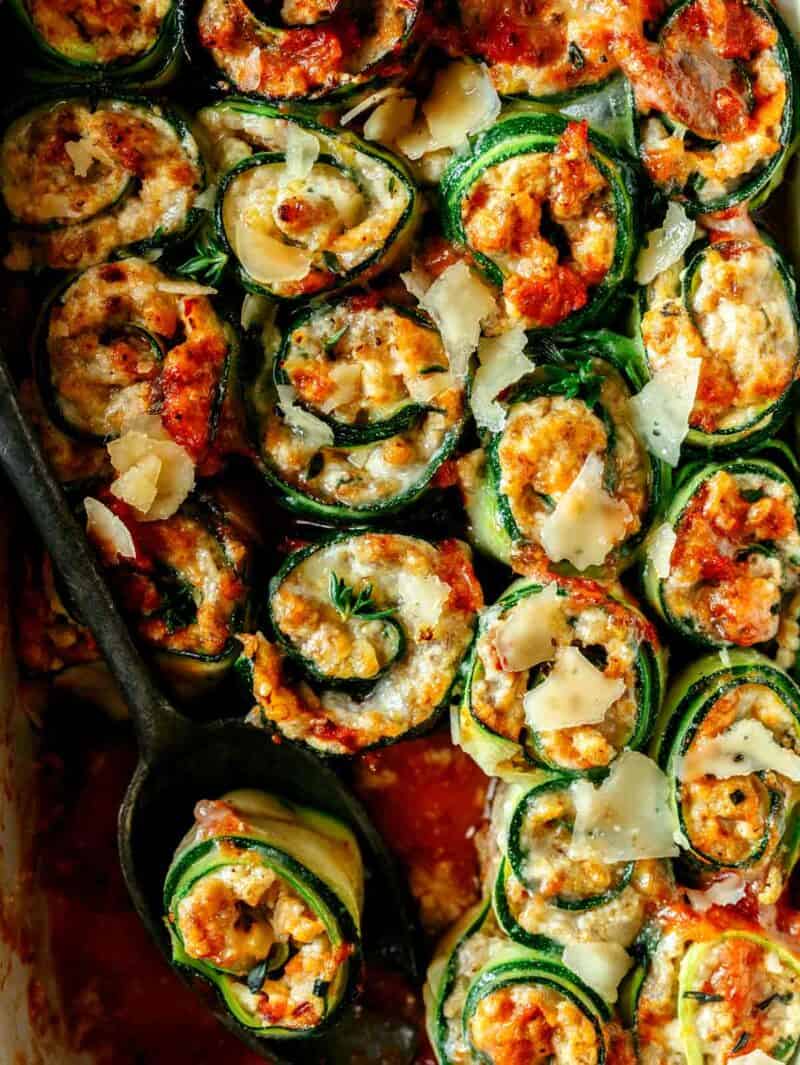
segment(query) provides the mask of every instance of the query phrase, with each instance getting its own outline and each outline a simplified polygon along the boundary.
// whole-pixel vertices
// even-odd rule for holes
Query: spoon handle
[[[118,612],[85,537],[68,506],[60,486],[53,476],[22,410],[4,357],[0,353],[0,464],[17,491],[63,578],[83,618],[90,627],[129,708],[135,724],[142,758],[148,762],[180,745],[190,730],[190,724],[176,712],[155,685]]]

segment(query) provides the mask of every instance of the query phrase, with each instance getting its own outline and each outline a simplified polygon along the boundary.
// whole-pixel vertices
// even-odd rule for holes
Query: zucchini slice
[[[662,700],[665,682],[665,657],[654,629],[630,599],[585,579],[557,577],[551,574],[538,578],[521,578],[480,617],[475,643],[468,662],[463,698],[459,710],[459,743],[488,774],[512,779],[520,773],[540,768],[575,775],[607,767],[623,749],[640,749],[647,741]],[[594,686],[613,678],[625,684],[620,693],[610,692],[603,716],[594,722],[539,731],[529,722],[525,696],[545,682],[561,659],[579,657],[585,675],[595,677]],[[570,702],[561,678],[563,699]]]
[[[141,259],[131,258],[93,267],[59,284],[44,305],[35,331],[34,348],[37,384],[50,418],[59,429],[74,439],[100,444],[117,437],[139,416],[158,412],[165,430],[199,463],[212,449],[229,378],[229,367],[236,359],[239,343],[234,328],[217,314],[207,296],[193,294],[194,282],[168,277],[154,265]]]
[[[350,133],[325,127],[303,113],[288,115],[269,104],[233,98],[201,111],[198,119],[211,143],[213,160],[219,176],[214,221],[216,254],[220,262],[231,261],[245,290],[291,300],[333,292],[356,282],[363,283],[398,262],[408,251],[420,217],[417,189],[405,164],[375,144],[369,144]]]
[[[60,4],[42,0],[10,0],[10,7],[30,35],[32,47],[32,69],[25,71],[33,80],[50,82],[60,79],[77,83],[98,82],[130,85],[139,88],[161,87],[173,78],[180,64],[183,22],[183,7],[177,0],[118,0],[102,9],[86,0]]]
[[[131,533],[137,554],[133,559],[111,556],[102,543],[97,544],[114,595],[149,656],[178,698],[188,699],[201,695],[218,684],[234,664],[240,650],[235,636],[246,623],[249,614],[252,547],[231,514],[209,497],[191,497],[172,517],[155,521],[136,521],[132,509],[109,494],[102,501],[121,519]]]
[[[354,0],[285,0],[276,13],[277,4],[264,6],[237,0],[203,0],[197,18],[196,33],[200,46],[205,49],[217,71],[233,90],[276,101],[315,103],[338,103],[398,75],[404,55],[413,43],[422,7],[422,0],[375,0],[367,5]]]
[[[698,644],[714,647],[771,645],[778,635],[781,619],[800,583],[800,533],[798,529],[798,494],[791,479],[777,465],[756,455],[688,469],[670,502],[664,519],[676,537],[667,562],[657,568],[650,559],[644,570],[644,590],[651,605],[678,634]]]
[[[460,462],[461,486],[476,545],[505,563],[521,553],[545,566],[552,562],[567,573],[612,574],[631,564],[668,484],[670,475],[664,464],[649,453],[633,426],[628,402],[632,393],[628,380],[638,380],[637,353],[627,340],[604,331],[580,336],[570,345],[562,344],[557,362],[542,363],[504,398],[508,413],[502,430],[486,435],[483,451]],[[573,534],[568,545],[557,533],[559,507],[566,495],[565,509],[585,496],[585,519],[590,506],[597,518],[589,530],[587,519],[585,545]],[[593,466],[602,471],[598,483],[590,483]]]
[[[166,924],[172,940],[174,964],[199,974],[215,986],[237,1023],[263,1037],[286,1039],[308,1037],[328,1027],[352,992],[359,971],[361,910],[363,906],[364,874],[358,843],[349,828],[336,818],[259,791],[245,790],[231,792],[217,800],[202,800],[195,808],[195,824],[178,847],[165,880],[163,898]]]
[[[792,1060],[800,1038],[800,958],[795,953],[760,930],[738,919],[730,910],[718,911],[716,920],[693,912],[678,902],[666,915],[646,927],[636,945],[641,963],[628,977],[628,1008],[634,1022],[639,1061],[646,1065],[668,1062],[690,1065],[721,1065],[738,1059],[733,1055],[759,1051],[784,1063]]]
[[[449,360],[438,332],[427,319],[369,296],[355,296],[305,309],[287,326],[275,356],[272,336],[265,337],[263,365],[247,393],[252,427],[264,474],[280,491],[284,503],[293,510],[326,520],[369,520],[404,509],[420,497],[456,446],[465,420],[465,383],[450,373]]]
[[[510,1060],[544,1064],[548,1061],[601,1065],[607,1060],[609,1009],[602,999],[554,956],[507,941],[495,926],[487,899],[466,913],[437,947],[424,990],[428,1035],[439,1065],[502,1065]]]
[[[485,870],[496,921],[510,938],[534,949],[553,952],[572,942],[608,941],[628,947],[641,930],[651,906],[671,894],[672,880],[666,863],[650,860],[610,863],[588,858],[577,860],[569,855],[576,808],[570,791],[572,778],[561,775],[544,776],[539,783],[501,784],[494,794]]]
[[[168,106],[133,97],[89,98],[54,98],[24,113],[9,125],[0,144],[0,191],[10,219],[9,249],[3,263],[10,270],[21,271],[48,267],[59,270],[83,269],[112,257],[155,251],[184,238],[192,231],[202,214],[195,201],[205,185],[204,165],[196,143],[184,120]]]
[[[773,5],[757,0],[725,0],[711,11],[699,0],[678,0],[668,10],[658,30],[659,73],[648,69],[648,56],[631,56],[631,77],[648,97],[640,118],[640,153],[652,181],[669,195],[682,199],[691,213],[721,212],[742,201],[762,202],[780,178],[798,134],[798,47]]]
[[[275,643],[260,634],[240,637],[244,649],[238,665],[254,707],[248,720],[327,754],[351,754],[369,747],[390,743],[428,729],[457,694],[463,660],[472,640],[481,594],[465,546],[454,540],[435,545],[416,537],[390,533],[358,532],[338,535],[290,554],[270,585],[268,610]]]
[[[546,328],[564,332],[585,328],[607,310],[631,272],[635,255],[637,198],[636,178],[633,168],[605,137],[590,129],[586,121],[571,121],[559,114],[526,111],[510,114],[471,140],[470,152],[456,157],[445,173],[440,186],[444,232],[451,242],[467,249],[488,280],[502,290],[505,316],[528,329]]]
[[[768,659],[754,651],[738,650],[702,657],[672,682],[653,741],[653,754],[669,778],[672,804],[684,837],[684,864],[696,875],[739,870],[758,884],[762,902],[774,902],[797,858],[800,841],[797,804],[800,793],[797,783],[785,774],[780,751],[800,752],[800,690],[792,679]],[[739,729],[745,737],[740,743],[744,757],[731,756],[743,765],[740,773],[720,758],[720,751],[737,748]],[[748,751],[757,752],[759,769],[746,758]]]
[[[762,239],[705,239],[682,259],[657,276],[647,288],[640,289],[638,328],[650,372],[668,369],[674,352],[702,359],[698,391],[685,444],[690,448],[725,455],[754,445],[779,429],[787,415],[800,359],[800,343],[796,288],[792,269],[780,251],[762,233]]]

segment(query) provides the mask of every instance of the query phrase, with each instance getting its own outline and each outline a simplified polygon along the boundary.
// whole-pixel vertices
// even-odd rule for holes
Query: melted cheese
[[[526,723],[537,731],[550,731],[603,721],[607,710],[625,693],[625,682],[620,678],[608,678],[589,661],[576,646],[566,646],[556,652],[555,665],[545,681],[526,693],[523,701]]]
[[[115,557],[135,558],[136,550],[130,531],[117,515],[97,499],[87,496],[84,500],[84,505],[87,517],[87,533],[101,543],[106,550]]]
[[[477,426],[499,433],[506,421],[508,411],[496,400],[498,395],[534,369],[534,364],[525,354],[527,335],[520,325],[509,332],[493,338],[482,338],[478,346],[478,357],[480,364],[475,374],[471,394],[471,405]]]
[[[694,221],[688,218],[682,205],[672,200],[668,206],[663,225],[647,234],[645,245],[637,258],[636,279],[639,285],[649,284],[662,272],[681,260],[695,236],[696,226]]]
[[[795,782],[800,782],[800,756],[776,742],[772,733],[758,720],[740,719],[720,734],[693,746],[677,767],[678,779],[690,781],[708,775],[721,779],[740,776],[762,771],[773,771]]]
[[[498,626],[495,633],[495,647],[503,670],[509,672],[520,672],[531,668],[554,657],[558,636],[564,626],[556,583],[551,583],[541,593],[529,595],[514,606]]]
[[[677,539],[675,531],[668,523],[663,523],[649,538],[647,548],[647,558],[655,573],[661,580],[669,577],[671,566],[671,556]]]
[[[610,1004],[617,1001],[619,984],[632,965],[633,960],[623,947],[616,943],[593,941],[568,944],[565,948],[562,959],[565,966],[573,972]]]
[[[561,498],[553,512],[542,522],[541,537],[543,546],[552,561],[567,560],[580,570],[603,563],[611,549],[623,539],[631,517],[630,511],[626,503],[611,496],[603,486],[603,461],[598,454],[592,453],[587,458],[578,475]]]
[[[398,586],[401,603],[414,627],[414,635],[418,636],[435,628],[438,623],[445,605],[450,595],[450,587],[434,575],[422,576],[410,573],[403,573]]]
[[[577,860],[592,859],[610,863],[649,858],[676,857],[679,852],[673,838],[676,823],[669,801],[669,782],[655,762],[638,752],[624,751],[613,765],[608,777],[597,787],[584,779],[571,784],[575,813],[574,831],[569,850],[570,857]]]
[[[447,268],[427,290],[419,305],[429,313],[440,331],[453,375],[462,380],[467,376],[469,359],[478,347],[482,321],[495,310],[495,301],[491,292],[462,261]]]

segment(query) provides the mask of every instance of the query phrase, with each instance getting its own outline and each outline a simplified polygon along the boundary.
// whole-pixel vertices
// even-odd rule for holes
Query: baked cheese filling
[[[171,0],[113,0],[101,3],[96,0],[29,0],[28,11],[34,26],[47,45],[69,60],[82,63],[112,64],[136,59],[151,49],[159,38],[164,20],[172,8]]]
[[[706,434],[724,434],[751,427],[785,395],[795,377],[800,349],[793,290],[773,248],[759,241],[723,240],[705,246],[686,268],[689,272],[682,282],[683,261],[660,273],[648,288],[641,327],[648,363],[653,372],[676,369],[687,356],[702,359],[695,402],[690,417],[690,426]]]
[[[114,253],[153,241],[155,245],[186,230],[197,196],[204,184],[203,167],[196,144],[182,122],[161,107],[112,99],[94,102],[73,98],[28,112],[9,126],[0,145],[0,190],[12,220],[9,251],[3,262],[9,270],[26,270],[46,266],[55,269],[81,269],[109,258]]]
[[[399,58],[415,26],[421,5],[419,0],[377,0],[369,5],[349,0],[283,0],[276,21],[272,11],[265,12],[240,0],[204,0],[198,18],[197,32],[201,45],[208,50],[215,64],[237,90],[276,99],[320,98],[350,93],[385,72]]]
[[[612,266],[618,237],[614,203],[609,183],[592,156],[586,123],[569,123],[552,151],[531,149],[488,167],[474,183],[461,205],[461,221],[470,250],[489,259],[501,275],[505,310],[510,320],[529,328],[554,326],[585,306]]]

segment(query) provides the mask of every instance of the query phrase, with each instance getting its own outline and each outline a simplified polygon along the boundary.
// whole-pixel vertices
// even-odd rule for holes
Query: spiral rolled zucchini
[[[647,740],[664,693],[665,660],[654,628],[631,602],[588,580],[548,577],[540,579],[524,578],[513,584],[498,602],[482,613],[468,667],[463,699],[458,714],[460,743],[487,773],[504,777],[539,768],[575,774],[607,767],[622,750],[640,748]]]
[[[780,177],[798,130],[798,58],[796,42],[772,5],[754,0],[727,0],[711,8],[697,0],[679,0],[666,12],[658,32],[658,67],[645,48],[641,56],[635,49],[628,70],[636,85],[641,116],[639,133],[641,158],[653,182],[667,194],[682,199],[690,212],[717,213],[743,201],[761,201]]]
[[[667,507],[665,525],[657,532],[666,547],[660,560],[651,556],[645,569],[644,586],[649,602],[678,634],[708,647],[769,646],[775,642],[800,580],[800,535],[797,522],[798,496],[790,478],[774,463],[754,456],[708,465],[686,476]]]
[[[602,999],[554,956],[533,951],[504,939],[494,923],[486,902],[466,913],[440,944],[429,969],[425,990],[427,1030],[439,1065],[507,1065],[522,1061],[536,1065],[552,1062],[577,1065],[602,1065],[608,1058],[609,1041],[607,1027],[611,1011]]]
[[[722,1065],[755,1055],[753,1060],[763,1060],[791,1062],[800,1038],[800,959],[792,950],[726,906],[701,915],[678,902],[661,918],[646,927],[636,945],[641,962],[629,979],[626,1007],[635,1026],[638,1060],[644,1065]]]
[[[119,254],[133,255],[162,248],[188,235],[199,220],[202,211],[194,205],[205,184],[204,167],[196,142],[182,118],[164,105],[133,98],[116,97],[91,100],[80,98],[56,99],[23,114],[6,129],[0,147],[0,190],[10,220],[9,249],[3,262],[10,270],[29,270],[44,267],[60,270],[82,269]]]
[[[370,520],[407,507],[424,492],[457,443],[465,417],[465,383],[450,372],[450,364],[440,336],[427,319],[369,296],[356,296],[320,304],[301,312],[287,327],[274,362],[267,347],[262,370],[249,394],[264,474],[279,487],[285,505],[299,512],[329,520]]]
[[[636,184],[632,168],[603,137],[590,130],[586,122],[569,121],[561,115],[534,112],[509,115],[473,140],[470,153],[456,158],[441,180],[441,198],[445,233],[452,242],[467,249],[488,280],[502,291],[504,311],[509,320],[528,329],[547,328],[562,332],[575,331],[593,322],[609,305],[631,272],[635,251]]]
[[[800,358],[796,290],[792,272],[784,257],[766,237],[758,234],[751,239],[706,239],[654,279],[647,288],[640,289],[638,327],[650,373],[670,371],[676,358],[688,356],[702,360],[686,443],[689,448],[723,454],[749,448],[775,431],[786,417]]]
[[[754,883],[763,901],[775,902],[797,857],[800,838],[797,803],[800,792],[800,690],[790,677],[758,652],[735,650],[723,655],[710,655],[702,658],[675,679],[667,698],[653,743],[653,753],[669,778],[672,802],[683,836],[683,862],[696,878],[730,871]]]
[[[519,554],[543,567],[553,563],[566,572],[587,571],[592,576],[617,572],[632,562],[665,487],[669,474],[664,464],[649,454],[632,421],[629,403],[631,391],[627,380],[612,361],[618,355],[635,356],[624,339],[609,333],[587,334],[562,352],[560,362],[540,365],[504,396],[506,415],[501,430],[486,433],[483,449],[460,462],[460,477],[475,544],[506,563]]]
[[[197,37],[218,71],[234,90],[278,101],[336,103],[399,73],[403,54],[411,45],[422,7],[421,0],[377,0],[367,5],[351,0],[284,0],[277,13],[270,4],[265,10],[241,0],[203,0],[197,19]]]
[[[349,828],[334,817],[258,791],[234,791],[218,800],[202,800],[195,808],[195,824],[178,847],[165,880],[163,904],[173,949],[173,963],[205,978],[216,987],[232,1016],[244,1027],[263,1037],[286,1039],[312,1036],[328,1026],[351,993],[359,970],[361,909],[363,905],[364,875],[358,843]]]
[[[34,341],[37,385],[50,418],[63,433],[76,440],[99,444],[115,439],[144,416],[159,415],[164,429],[198,463],[207,458],[213,447],[230,374],[238,349],[237,335],[230,324],[218,316],[207,296],[193,294],[194,283],[171,278],[143,259],[132,258],[92,267],[55,288],[40,316]]]
[[[450,702],[459,683],[462,661],[473,637],[476,612],[482,600],[465,546],[451,540],[436,546],[414,536],[366,532],[338,536],[291,554],[269,587],[269,611],[274,643],[260,634],[240,637],[244,650],[238,666],[255,705],[248,720],[327,754],[346,754],[398,740],[430,727]]]
[[[249,291],[291,300],[334,291],[356,282],[363,283],[395,263],[408,249],[420,217],[417,191],[405,165],[389,153],[346,132],[335,131],[301,115],[289,117],[269,104],[233,99],[203,110],[198,116],[210,139],[219,177],[215,216],[217,255],[234,263],[242,285]]]

